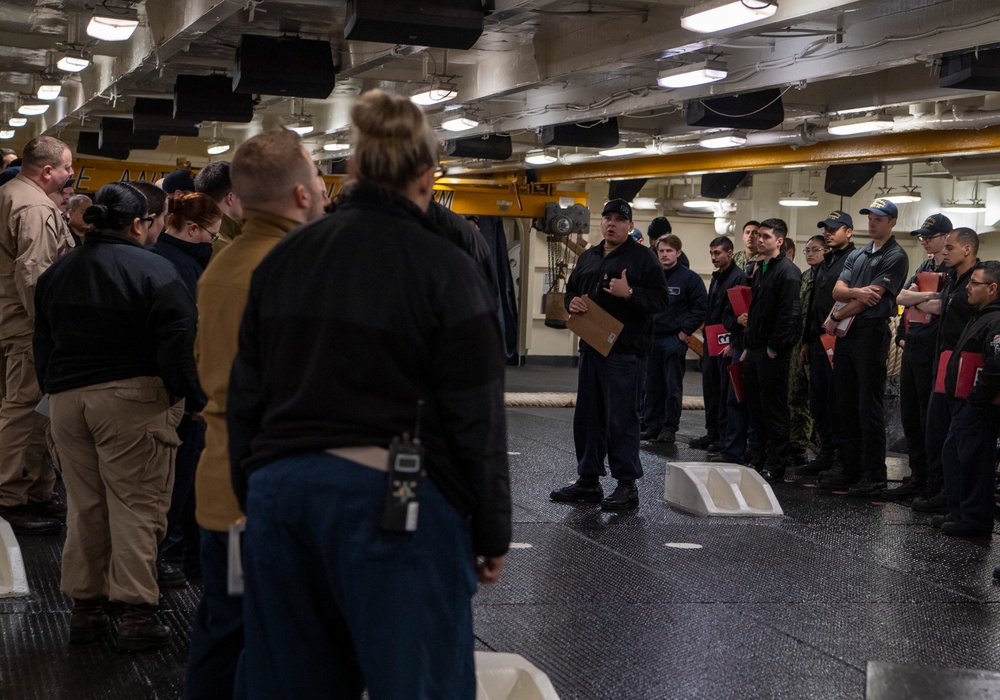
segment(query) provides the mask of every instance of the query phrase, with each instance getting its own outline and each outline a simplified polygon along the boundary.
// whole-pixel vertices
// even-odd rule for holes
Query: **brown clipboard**
[[[571,313],[566,323],[567,328],[579,337],[596,351],[607,357],[618,338],[623,328],[623,324],[590,299],[586,294],[581,297],[589,307],[586,313],[580,314]]]

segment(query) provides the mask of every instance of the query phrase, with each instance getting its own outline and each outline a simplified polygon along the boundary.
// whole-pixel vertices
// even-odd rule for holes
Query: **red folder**
[[[934,390],[935,393],[945,393],[945,378],[949,361],[952,354],[951,350],[945,350],[940,354],[939,359]]]
[[[821,333],[820,339],[827,357],[832,368],[834,361],[834,353],[837,336],[825,333]]]
[[[728,289],[727,293],[735,316],[739,316],[749,311],[751,298],[751,288],[744,285],[737,285]]]
[[[955,392],[955,398],[964,399],[970,395],[974,386],[978,381],[980,373],[983,367],[983,357],[981,353],[967,352],[962,352],[960,356],[958,368],[958,375]]]
[[[922,272],[917,275],[917,283],[918,291],[923,292],[939,292],[944,277],[944,273],[928,272]],[[934,315],[919,310],[915,308],[910,308],[905,312],[907,325],[910,323],[929,323],[933,320]]]
[[[735,398],[738,403],[743,403],[745,397],[744,366],[744,362],[734,362],[727,366],[727,370],[729,374],[731,384]]]
[[[713,357],[720,355],[724,349],[730,345],[730,334],[723,324],[714,324],[704,328],[704,336],[708,351],[708,356]]]

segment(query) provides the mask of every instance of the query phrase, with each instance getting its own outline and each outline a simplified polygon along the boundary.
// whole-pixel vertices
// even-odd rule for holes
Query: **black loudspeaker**
[[[554,125],[542,127],[539,138],[542,144],[549,146],[569,146],[599,148],[610,148],[619,144],[619,134],[617,118],[610,118],[606,121],[575,124]]]
[[[613,180],[609,181],[608,200],[617,199],[623,199],[631,203],[648,181],[643,177],[641,179],[617,180]]]
[[[689,126],[710,127],[756,130],[765,130],[780,125],[784,119],[784,113],[780,90],[775,88],[757,92],[688,102],[686,106],[686,121]]]
[[[130,154],[129,148],[117,147],[102,149],[99,144],[99,132],[80,132],[78,139],[76,151],[76,155],[84,155],[97,156],[119,160],[126,160]]]
[[[250,35],[243,35],[237,48],[232,88],[234,93],[261,94],[304,97],[322,99],[328,98],[334,88],[336,71],[330,45],[327,41],[301,39],[290,37],[270,37]]]
[[[482,0],[348,0],[345,28],[345,38],[351,40],[375,41],[385,43],[469,50],[478,40],[484,30],[484,16]]]
[[[133,133],[138,134],[149,134],[199,137],[199,129],[193,121],[175,120],[173,116],[173,101],[168,99],[136,98],[133,110]]]
[[[719,199],[725,198],[732,194],[746,178],[748,171],[734,171],[736,172],[712,173],[702,175],[701,180],[700,196],[708,198]]]
[[[499,160],[504,160],[510,158],[512,154],[512,141],[509,135],[490,134],[485,136],[476,136],[446,141],[445,150],[446,155],[458,158],[469,158]]]
[[[1000,50],[992,49],[949,56],[943,56],[940,71],[939,86],[976,90],[1000,91]]]
[[[832,165],[827,168],[824,187],[824,191],[830,194],[848,197],[853,196],[878,173],[882,170],[883,164],[879,162],[863,162],[846,164]]]
[[[247,123],[253,119],[253,97],[248,94],[237,94],[232,92],[232,79],[224,75],[197,76],[193,75],[178,75],[174,88],[174,106],[173,115],[175,119],[195,122],[208,121],[234,122]]]
[[[159,144],[159,135],[146,133],[135,134],[133,130],[133,120],[125,118],[103,117],[100,122],[98,144],[99,148],[103,150],[124,149],[128,150],[135,149],[155,150]]]

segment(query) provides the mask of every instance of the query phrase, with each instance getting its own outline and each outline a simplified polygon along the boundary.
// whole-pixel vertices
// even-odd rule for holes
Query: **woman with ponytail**
[[[373,90],[362,95],[352,109],[354,154],[348,170],[356,181],[333,214],[301,227],[282,240],[254,271],[230,382],[227,412],[233,485],[246,514],[244,611],[246,650],[242,664],[250,697],[360,697],[365,686],[372,698],[434,697],[469,700],[475,697],[471,600],[477,584],[497,581],[510,538],[510,509],[503,396],[504,357],[494,296],[472,258],[446,238],[426,214],[438,164],[438,143],[420,108],[404,98]],[[409,435],[410,457],[390,458],[389,446]],[[386,474],[390,464],[401,464],[400,473]]]
[[[141,192],[127,183],[111,183],[101,188],[82,218],[93,227],[82,246],[53,265],[40,278],[37,285],[34,348],[39,385],[50,397],[52,436],[59,454],[68,498],[67,534],[62,557],[61,590],[73,600],[69,641],[86,643],[110,628],[104,605],[109,602],[121,604],[122,613],[115,635],[119,647],[134,651],[160,646],[170,640],[170,628],[157,624],[153,616],[159,597],[155,565],[157,544],[163,536],[173,477],[172,464],[178,442],[176,429],[184,409],[183,397],[195,393],[197,382],[192,350],[197,318],[193,300],[173,265],[141,247],[147,232],[148,203]]]

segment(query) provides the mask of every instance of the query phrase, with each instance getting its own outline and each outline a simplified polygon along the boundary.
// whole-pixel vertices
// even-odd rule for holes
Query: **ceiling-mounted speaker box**
[[[640,179],[614,180],[609,181],[608,200],[621,199],[632,202],[648,181],[645,177]]]
[[[882,162],[864,162],[858,163],[831,165],[827,168],[825,178],[824,191],[830,194],[848,197],[853,196],[882,170],[883,166]]]
[[[327,41],[302,39],[291,37],[269,37],[243,34],[237,47],[232,89],[236,93],[276,95],[323,99],[329,97],[334,87],[336,70],[330,45]]]
[[[706,174],[701,176],[701,183],[700,196],[708,198],[721,199],[728,197],[741,185],[748,175],[748,171],[733,171],[735,172],[712,173]]]
[[[940,71],[939,86],[975,90],[1000,91],[1000,49],[991,49],[942,57]]]
[[[134,134],[133,119],[111,117],[104,117],[100,120],[98,145],[102,150],[123,149],[134,149],[155,150],[159,144],[159,134],[142,133]]]
[[[97,156],[107,158],[119,160],[126,160],[130,154],[129,148],[117,147],[102,149],[99,144],[99,132],[94,132],[80,132],[78,138],[77,147],[75,153],[79,155]]]
[[[173,101],[169,99],[141,98],[136,98],[132,116],[134,134],[150,134],[180,136],[199,136],[199,127],[191,120],[177,120],[173,118]]]
[[[506,160],[512,156],[512,141],[509,135],[490,134],[485,136],[477,136],[448,140],[445,145],[445,151],[446,155],[458,158],[468,158],[498,160]]]
[[[609,148],[619,145],[619,132],[617,118],[612,117],[604,121],[575,124],[565,124],[542,127],[539,137],[542,144],[549,146],[561,146],[603,148]]]
[[[348,0],[344,35],[346,39],[453,49],[470,49],[478,40],[484,30],[484,14],[482,0]]]
[[[193,75],[178,75],[174,88],[174,108],[173,115],[175,119],[197,122],[210,121],[247,123],[253,119],[253,98],[250,94],[232,93],[232,79],[224,75],[197,76]]]
[[[690,126],[728,128],[750,130],[765,130],[780,125],[784,120],[784,113],[780,89],[769,89],[764,91],[708,99],[689,101],[686,106],[686,123]]]

